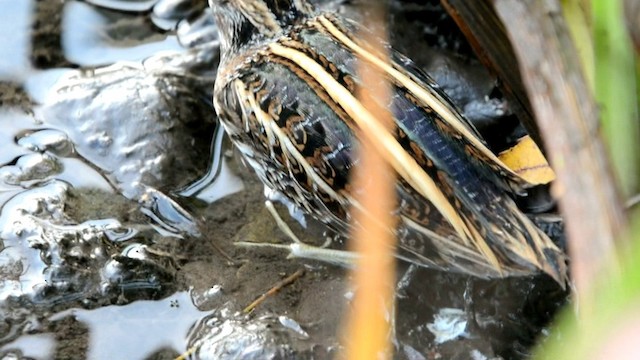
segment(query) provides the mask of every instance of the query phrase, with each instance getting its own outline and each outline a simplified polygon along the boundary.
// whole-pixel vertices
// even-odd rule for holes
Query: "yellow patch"
[[[549,165],[546,159],[534,141],[528,135],[519,140],[517,144],[511,148],[500,153],[499,157],[502,162],[528,182],[535,185],[547,184],[555,179],[555,173]]]

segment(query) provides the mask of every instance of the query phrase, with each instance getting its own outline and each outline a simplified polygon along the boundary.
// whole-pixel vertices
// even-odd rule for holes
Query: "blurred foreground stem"
[[[380,148],[377,143],[375,132],[363,127],[357,136],[361,140],[359,152],[359,166],[355,167],[354,174],[351,180],[354,189],[358,189],[355,196],[360,206],[354,206],[354,230],[351,243],[360,256],[353,272],[353,283],[355,294],[343,331],[343,342],[345,349],[339,358],[351,360],[392,359],[392,349],[393,323],[395,316],[395,261],[394,251],[396,239],[391,229],[396,228],[395,219],[391,214],[396,207],[395,183],[394,172],[391,166],[379,152]],[[390,103],[391,89],[380,70],[362,60],[358,66],[359,75],[363,82],[358,91],[358,99],[371,114],[389,131],[393,124],[392,116],[388,109],[378,105]],[[380,26],[369,26],[373,34],[364,31],[361,35],[371,44],[380,44],[374,39],[386,37],[386,28],[381,5],[372,7],[368,20],[370,24],[380,24]],[[389,59],[385,49],[380,46],[375,50],[380,58]]]
[[[551,162],[558,176],[552,190],[565,219],[572,274],[576,288],[577,302],[582,317],[590,317],[594,311],[588,295],[594,279],[608,271],[617,273],[616,241],[626,228],[626,216],[619,198],[606,151],[598,132],[599,126],[598,111],[579,59],[558,1],[518,0],[492,0],[497,15],[502,20],[517,57],[523,80]]]

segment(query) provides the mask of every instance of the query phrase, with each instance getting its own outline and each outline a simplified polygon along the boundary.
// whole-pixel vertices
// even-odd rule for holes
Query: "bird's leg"
[[[326,262],[342,266],[351,267],[354,265],[358,255],[352,251],[330,249],[326,248],[331,244],[331,239],[328,237],[324,244],[319,247],[302,242],[294,233],[289,226],[281,217],[270,200],[266,200],[265,205],[267,209],[273,217],[280,230],[293,241],[291,244],[253,243],[255,242],[236,242],[236,246],[251,247],[262,247],[279,248],[289,250],[288,258],[304,258]]]
[[[265,206],[272,216],[276,222],[280,230],[291,239],[294,243],[308,245],[306,246],[315,247],[305,243],[298,238],[286,222],[282,218],[275,208],[274,203],[270,200],[265,200]],[[322,245],[316,248],[324,249],[328,247],[331,243],[331,238],[327,237],[325,241]]]
[[[265,206],[272,216],[281,231],[291,239],[294,243],[303,244],[303,243],[294,233],[286,222],[284,221],[275,208],[271,200],[265,200]]]
[[[287,245],[283,244],[260,243],[248,242],[236,242],[235,245],[245,247],[264,247],[277,248],[289,250],[288,258],[302,258],[320,261],[347,267],[353,267],[358,257],[358,254],[348,251],[343,250],[327,249],[301,243],[292,243]]]

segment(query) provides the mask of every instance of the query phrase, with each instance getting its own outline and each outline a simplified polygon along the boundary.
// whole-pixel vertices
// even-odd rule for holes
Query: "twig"
[[[265,301],[266,298],[273,295],[286,286],[290,285],[304,274],[304,269],[301,269],[284,279],[274,285],[271,289],[264,293],[249,305],[243,309],[243,312],[246,313],[252,312],[258,305]]]

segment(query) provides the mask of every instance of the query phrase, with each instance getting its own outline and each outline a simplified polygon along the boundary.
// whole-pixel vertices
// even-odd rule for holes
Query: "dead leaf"
[[[549,165],[546,159],[539,148],[533,140],[527,135],[519,140],[517,144],[504,152],[500,153],[499,157],[502,162],[528,182],[535,185],[548,184],[555,179],[555,174],[553,170]]]

